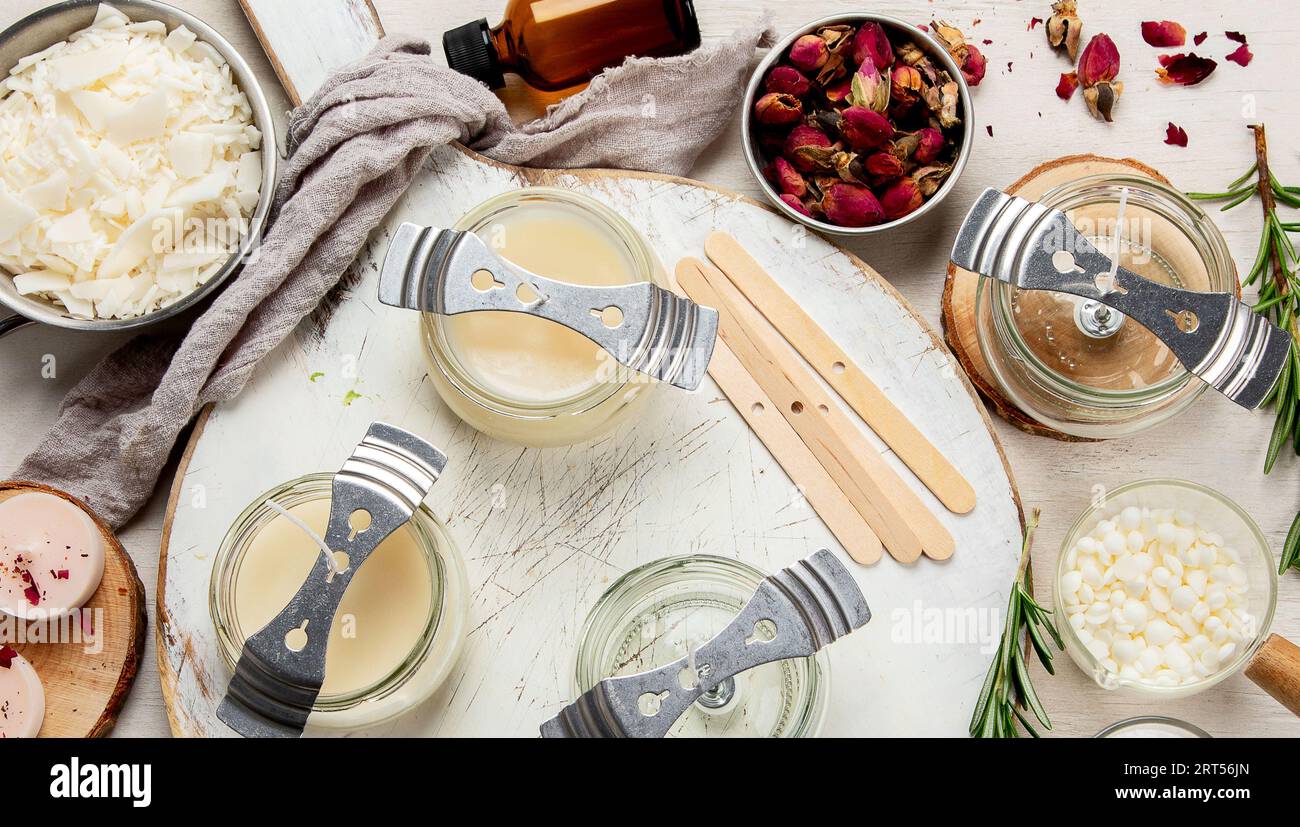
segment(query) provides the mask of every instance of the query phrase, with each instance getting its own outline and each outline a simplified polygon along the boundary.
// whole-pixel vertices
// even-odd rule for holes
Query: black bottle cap
[[[443,38],[444,51],[450,68],[481,81],[493,89],[504,87],[505,81],[496,50],[492,41],[488,22],[486,18],[454,28],[444,33]]]

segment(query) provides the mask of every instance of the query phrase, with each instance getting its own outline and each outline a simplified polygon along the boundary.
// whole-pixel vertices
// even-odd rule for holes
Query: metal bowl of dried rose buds
[[[769,198],[786,216],[829,235],[865,235],[900,226],[926,213],[950,193],[967,162],[973,142],[972,108],[968,78],[977,83],[984,71],[983,56],[954,28],[938,23],[932,34],[906,22],[882,14],[837,15],[810,23],[777,43],[755,71],[747,87],[742,132],[746,160]]]

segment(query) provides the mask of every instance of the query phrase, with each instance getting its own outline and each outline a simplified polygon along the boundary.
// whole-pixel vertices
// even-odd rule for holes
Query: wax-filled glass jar
[[[1019,289],[1001,281],[980,278],[976,298],[976,329],[980,352],[1001,392],[1028,416],[1063,433],[1088,438],[1109,438],[1129,435],[1157,425],[1189,407],[1209,387],[1180,364],[1168,347],[1147,329],[1102,304],[1064,293]],[[1138,175],[1106,174],[1081,178],[1053,188],[1038,201],[1065,213],[1088,241],[1128,270],[1157,283],[1200,292],[1238,292],[1235,267],[1223,236],[1203,211],[1183,194],[1151,178]],[[1116,250],[1116,224],[1124,227]]]
[[[607,432],[645,403],[658,387],[651,378],[623,366],[592,341],[562,325],[519,312],[481,311],[450,316],[423,314],[421,325],[431,380],[444,402],[467,424],[495,438],[526,445],[544,447],[585,442]],[[650,281],[667,287],[663,270],[643,239],[625,219],[593,199],[561,189],[536,187],[501,194],[472,209],[454,228],[475,232],[503,259],[538,275],[580,285],[619,285]]]
[[[324,682],[308,725],[336,729],[359,729],[381,723],[416,706],[434,692],[456,664],[467,632],[468,587],[461,553],[443,526],[423,504],[408,522],[385,539],[358,570],[345,593],[330,633]],[[231,525],[214,559],[209,606],[223,658],[233,672],[246,640],[282,610],[297,591],[321,553],[314,539],[282,514],[265,504],[269,499],[323,536],[329,516],[333,474],[316,474],[298,478],[258,496]]]
[[[581,632],[573,686],[575,698],[606,677],[640,673],[672,663],[709,641],[736,617],[767,575],[752,566],[730,559],[705,554],[664,558],[633,570],[612,584],[592,609]],[[824,651],[811,657],[782,660],[742,672],[693,704],[670,729],[669,737],[816,737],[823,723],[829,686],[829,663]]]
[[[1209,734],[1192,724],[1177,719],[1161,716],[1139,716],[1118,722],[1107,727],[1097,734],[1095,738],[1211,738]]]

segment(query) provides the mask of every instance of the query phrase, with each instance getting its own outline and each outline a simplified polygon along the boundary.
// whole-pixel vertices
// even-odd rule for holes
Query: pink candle
[[[19,618],[36,619],[58,616],[83,606],[98,588],[104,569],[104,541],[96,524],[85,512],[72,503],[49,493],[30,492],[20,494],[0,503],[0,611]]]
[[[44,691],[38,676],[32,666],[9,646],[0,644],[0,739],[11,738],[31,738],[36,736],[41,728],[45,711]]]

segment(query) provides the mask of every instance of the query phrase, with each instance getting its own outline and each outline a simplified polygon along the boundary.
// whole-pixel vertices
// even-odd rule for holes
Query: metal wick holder
[[[989,188],[980,196],[961,225],[950,259],[957,267],[1028,290],[1046,290],[1071,294],[1116,310],[1154,333],[1189,371],[1243,407],[1255,409],[1268,398],[1289,355],[1291,336],[1229,293],[1203,293],[1162,285],[1118,267],[1077,231],[1064,212]]]
[[[337,573],[320,554],[305,581],[284,610],[245,642],[231,682],[217,712],[218,718],[245,737],[299,737],[323,685],[328,640],[337,610],[355,572],[391,533],[409,521],[445,467],[447,458],[441,451],[407,431],[382,423],[375,423],[333,479],[331,509],[324,543],[335,553]]]
[[[504,311],[524,313],[558,323],[590,339],[624,366],[686,390],[695,390],[702,382],[716,341],[718,313],[649,282],[615,286],[578,285],[541,277],[500,259],[475,233],[403,223],[395,234],[380,273],[379,298],[382,303],[401,308],[448,315],[479,311]]]
[[[655,738],[664,737],[679,717],[694,703],[717,697],[729,698],[734,690],[733,676],[772,661],[811,656],[826,645],[869,622],[871,613],[853,576],[833,554],[825,549],[765,579],[738,616],[726,627],[694,653],[694,673],[687,657],[646,673],[604,679],[540,727],[543,738],[626,737]],[[774,628],[774,636],[766,636]]]

